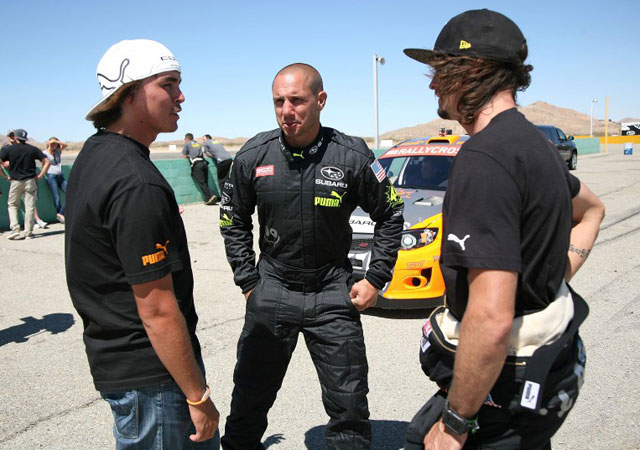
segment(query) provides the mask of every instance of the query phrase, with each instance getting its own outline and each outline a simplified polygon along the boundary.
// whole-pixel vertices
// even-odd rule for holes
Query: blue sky
[[[375,128],[373,102],[373,53],[383,56],[387,63],[378,70],[379,88],[380,133],[436,119],[436,101],[427,84],[426,67],[403,55],[404,47],[431,48],[442,26],[453,16],[468,9],[486,7],[506,14],[520,26],[530,46],[529,63],[534,66],[531,87],[517,98],[522,106],[540,100],[589,114],[590,99],[598,99],[593,117],[605,118],[605,96],[609,96],[609,117],[615,121],[627,117],[640,117],[640,62],[636,49],[639,6],[637,0],[584,1],[429,1],[335,0],[315,1],[134,1],[113,0],[109,2],[24,0],[3,2],[0,51],[5,58],[0,71],[0,134],[11,128],[26,128],[35,140],[45,141],[51,134],[68,141],[83,140],[95,131],[83,115],[101,97],[94,71],[98,61],[109,46],[122,39],[147,38],[158,40],[171,49],[182,66],[185,101],[177,133],[159,135],[158,140],[180,139],[187,132],[228,137],[249,136],[276,126],[271,100],[270,84],[274,75],[282,67],[293,62],[306,62],[315,66],[323,76],[328,102],[321,121],[352,135],[373,136]]]

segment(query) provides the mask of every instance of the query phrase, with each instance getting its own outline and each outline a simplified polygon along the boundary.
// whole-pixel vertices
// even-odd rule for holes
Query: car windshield
[[[425,155],[421,156],[387,158],[381,159],[380,162],[393,185],[398,188],[412,188],[419,189],[440,190],[445,191],[448,183],[449,169],[453,160],[453,156],[443,156]]]

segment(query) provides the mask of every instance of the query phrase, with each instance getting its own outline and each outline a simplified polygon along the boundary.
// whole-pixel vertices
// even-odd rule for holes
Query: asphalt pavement
[[[114,449],[111,411],[93,388],[82,340],[82,323],[72,306],[66,285],[63,257],[64,225],[54,224],[45,230],[37,230],[34,240],[10,241],[0,236],[0,249],[2,286],[0,318],[0,449]],[[574,409],[552,442],[555,449],[640,449],[640,385],[638,380],[640,329],[639,315],[640,255],[640,155],[624,156],[620,146],[609,146],[610,153],[581,157],[576,174],[604,201],[608,212],[598,241],[590,257],[571,285],[588,301],[592,312],[580,331],[587,347],[586,382]],[[213,398],[222,416],[221,427],[229,410],[237,339],[243,324],[245,300],[232,280],[218,229],[218,206],[186,205],[183,217],[187,230],[195,280],[195,299],[200,319],[198,330]],[[375,450],[395,450],[403,448],[405,428],[415,412],[437,388],[422,374],[418,361],[419,338],[428,311],[375,311],[362,315],[369,362],[370,406]],[[282,388],[270,415],[263,443],[271,450],[325,449],[324,434],[325,415],[316,373],[302,339],[292,360]]]

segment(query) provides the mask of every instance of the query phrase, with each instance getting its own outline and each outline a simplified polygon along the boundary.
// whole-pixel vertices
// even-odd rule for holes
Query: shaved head
[[[274,82],[279,76],[296,73],[303,73],[309,81],[309,87],[312,93],[316,95],[323,90],[323,82],[320,73],[311,65],[303,63],[293,63],[281,69],[274,78]]]

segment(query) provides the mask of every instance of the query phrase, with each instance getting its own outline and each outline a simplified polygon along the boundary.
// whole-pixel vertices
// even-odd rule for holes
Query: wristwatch
[[[444,406],[441,418],[442,422],[446,427],[457,435],[461,435],[470,432],[474,433],[479,427],[477,418],[471,419],[467,419],[451,408],[448,398]]]

